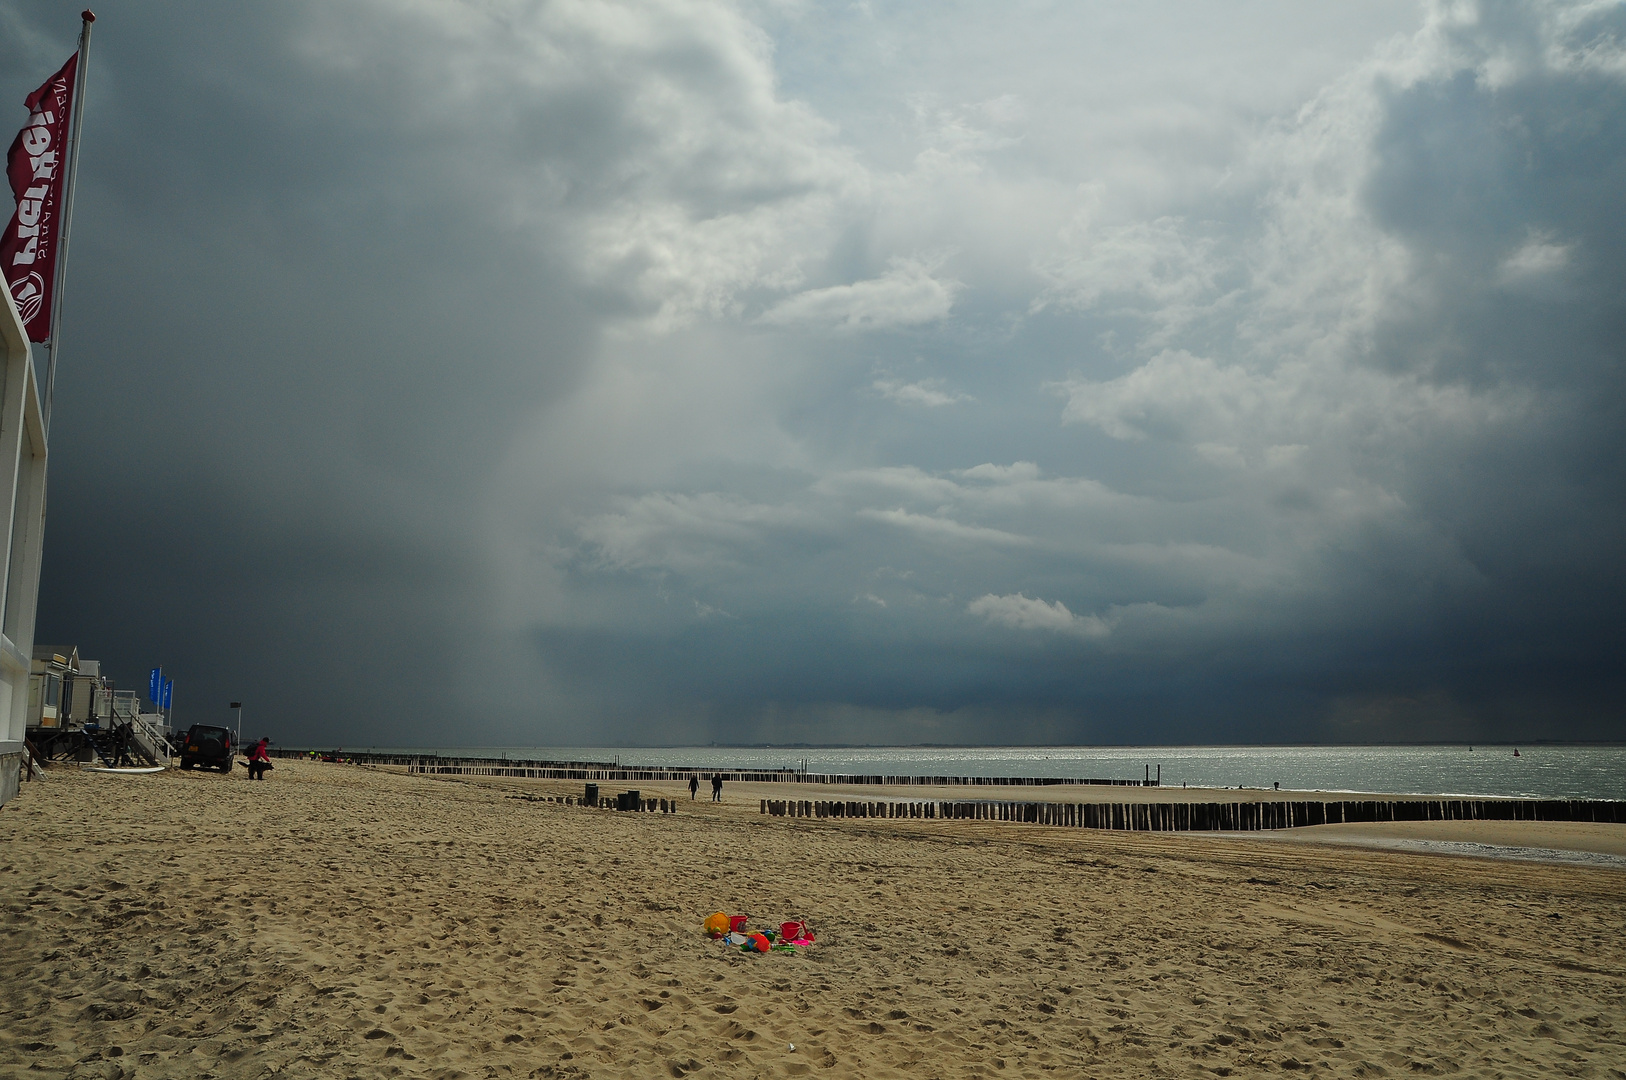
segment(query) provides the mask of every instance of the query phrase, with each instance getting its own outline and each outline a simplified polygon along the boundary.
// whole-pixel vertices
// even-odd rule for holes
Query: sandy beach
[[[58,769],[0,812],[1,1076],[147,1077],[1194,1076],[1305,1070],[1332,1076],[1626,1076],[1626,871],[1370,850],[1317,842],[1315,829],[1243,838],[1180,834],[1122,834],[983,822],[766,819],[744,784],[666,815],[587,810],[515,797],[580,791],[577,785],[406,776],[390,771],[282,760],[268,783],[190,772],[125,778]],[[1416,822],[1431,838],[1612,853],[1623,849],[1624,827]],[[803,954],[748,957],[702,938],[701,920],[718,908],[766,924],[803,916],[819,932]]]

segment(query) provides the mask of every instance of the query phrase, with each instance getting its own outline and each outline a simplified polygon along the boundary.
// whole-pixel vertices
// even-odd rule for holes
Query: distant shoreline
[[[1074,744],[1052,743],[1026,744],[930,743],[893,744],[784,743],[631,744],[593,747],[581,746],[464,745],[435,747],[356,744],[351,749],[364,752],[458,756],[452,751],[508,751],[537,749],[566,750],[579,749],[633,751],[687,751],[720,750],[776,751],[829,750],[833,751],[942,750],[1040,751],[1045,749],[1072,751],[1283,749],[1346,749],[1495,747],[1500,748],[1626,748],[1626,740],[1535,740],[1307,743],[1102,743]],[[339,744],[286,745],[284,749],[308,751],[329,749]]]
[[[1351,793],[1549,799],[1626,799],[1626,744],[1580,743],[1420,744],[1092,747],[1040,746],[810,748],[806,747],[348,747],[289,747],[284,752],[333,754],[395,765],[437,764],[485,768],[599,769],[607,775],[571,777],[584,780],[656,780],[662,775],[622,775],[627,769],[641,774],[722,774],[774,782],[792,776],[836,784],[896,782],[916,786],[933,777],[944,786],[967,787],[1002,781],[1012,786],[1091,783],[1106,786]]]

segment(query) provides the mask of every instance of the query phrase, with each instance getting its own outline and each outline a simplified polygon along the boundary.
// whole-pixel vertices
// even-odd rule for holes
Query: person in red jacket
[[[264,737],[250,748],[248,756],[248,768],[250,779],[255,780],[260,780],[264,778],[264,773],[273,767],[271,763],[267,749],[269,740]]]

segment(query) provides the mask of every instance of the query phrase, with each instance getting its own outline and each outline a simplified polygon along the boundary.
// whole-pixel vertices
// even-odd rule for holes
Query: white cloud
[[[534,233],[548,247],[568,255],[583,283],[611,292],[627,307],[619,327],[664,333],[703,317],[732,317],[741,311],[741,294],[750,290],[785,291],[801,284],[803,261],[825,244],[844,204],[864,197],[870,175],[838,141],[836,128],[807,105],[779,94],[771,41],[739,7],[724,0],[578,0],[539,6],[517,0],[475,5],[429,1],[407,5],[380,3],[364,34],[345,24],[353,14],[339,9],[318,12],[302,47],[311,60],[331,70],[366,70],[411,36],[428,44],[413,56],[414,82],[397,88],[397,108],[451,129],[444,160],[457,168],[463,190],[478,189],[511,228]],[[476,161],[464,147],[473,127],[506,135]]]
[[[902,498],[918,504],[939,505],[958,498],[961,488],[951,479],[933,474],[916,466],[878,466],[834,472],[820,479],[817,485],[818,490],[840,498],[862,501]]]
[[[1253,419],[1259,412],[1280,403],[1265,400],[1278,394],[1278,385],[1271,380],[1255,378],[1238,366],[1223,367],[1211,360],[1182,351],[1166,350],[1131,372],[1107,382],[1072,380],[1057,385],[1069,399],[1063,411],[1063,422],[1091,423],[1117,439],[1138,440],[1153,436],[1182,440],[1236,435],[1241,422]]]
[[[947,518],[920,514],[901,509],[865,509],[859,511],[859,517],[882,522],[907,530],[925,538],[944,539],[974,544],[1005,546],[1024,546],[1032,543],[1031,538],[1003,530],[966,524]]]
[[[1225,265],[1215,240],[1194,235],[1187,222],[1174,216],[1104,228],[1091,228],[1087,210],[1080,221],[1063,232],[1064,252],[1041,265],[1040,271],[1049,284],[1031,306],[1037,311],[1053,304],[1078,309],[1104,308],[1111,311],[1144,313],[1167,325],[1180,325],[1189,320],[1201,303],[1211,303]]]
[[[771,542],[773,538],[820,528],[817,518],[798,508],[758,503],[727,494],[712,492],[693,494],[657,492],[621,502],[615,510],[595,514],[579,521],[575,529],[576,540],[598,566],[622,570],[659,569],[690,571],[706,570],[737,559]]]
[[[1553,242],[1549,237],[1532,236],[1502,262],[1500,269],[1502,280],[1512,282],[1550,275],[1566,267],[1570,260],[1571,250],[1570,245]]]
[[[1089,638],[1106,637],[1110,632],[1110,627],[1104,620],[1092,615],[1081,616],[1073,614],[1060,600],[1050,603],[1038,598],[1030,598],[1020,593],[1001,595],[988,594],[971,601],[967,606],[968,613],[984,618],[992,623],[1014,629],[1047,631]]]
[[[937,408],[975,400],[968,395],[942,389],[942,380],[930,379],[909,383],[894,379],[877,379],[872,384],[873,388],[884,397],[900,404],[930,408]]]
[[[893,258],[886,273],[870,280],[802,292],[783,300],[763,314],[759,321],[769,326],[816,325],[852,331],[915,326],[947,318],[962,284],[952,280],[941,280],[933,276],[933,266],[919,259]]]
[[[1037,480],[1041,472],[1035,463],[1026,461],[1018,461],[1008,466],[1003,466],[992,463],[984,463],[971,468],[959,471],[958,475],[966,479],[999,483],[1027,482]]]
[[[696,618],[700,620],[705,620],[716,618],[734,619],[736,617],[724,610],[702,602],[698,600],[693,601]]]

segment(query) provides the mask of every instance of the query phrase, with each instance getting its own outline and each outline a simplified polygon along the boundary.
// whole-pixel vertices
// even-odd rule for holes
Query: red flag
[[[0,237],[0,267],[32,342],[46,342],[51,332],[51,304],[59,245],[63,183],[67,161],[66,144],[78,54],[73,54],[62,69],[25,100],[30,119],[11,145],[7,160],[7,173],[17,206],[4,235]]]

